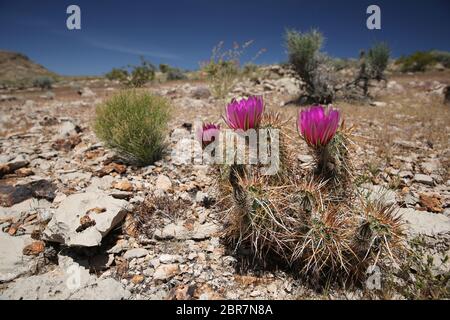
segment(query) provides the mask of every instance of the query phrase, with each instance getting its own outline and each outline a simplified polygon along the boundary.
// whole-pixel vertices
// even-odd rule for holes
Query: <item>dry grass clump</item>
[[[167,218],[172,220],[176,220],[180,213],[184,212],[192,205],[189,201],[181,199],[174,200],[172,197],[165,195],[163,196],[150,196],[137,206],[133,214],[131,223],[138,234],[146,236],[148,238],[152,238],[155,230],[160,224],[156,223],[160,220]]]
[[[102,140],[107,146],[115,150],[119,156],[129,163],[139,165],[148,165],[160,159],[165,148],[164,141],[167,129],[167,125],[170,115],[170,107],[168,102],[164,98],[147,93],[134,90],[125,90],[114,96],[101,105],[96,108],[96,116],[94,124],[94,130],[98,138]]]

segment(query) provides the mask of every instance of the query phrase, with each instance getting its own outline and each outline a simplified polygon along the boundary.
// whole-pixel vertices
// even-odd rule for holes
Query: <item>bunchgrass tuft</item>
[[[105,145],[113,149],[117,152],[118,156],[128,163],[138,165],[148,165],[160,159],[163,153],[165,147],[164,142],[167,128],[167,124],[170,114],[170,108],[168,103],[164,98],[147,93],[134,90],[127,90],[119,93],[97,107],[94,128],[97,137],[105,143]]]

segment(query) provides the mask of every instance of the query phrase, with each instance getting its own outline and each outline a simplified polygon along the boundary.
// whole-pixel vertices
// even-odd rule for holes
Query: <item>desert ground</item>
[[[298,82],[279,65],[264,67],[265,72],[255,81],[244,79],[238,82],[226,100],[214,99],[203,80],[187,80],[148,84],[139,90],[148,91],[168,98],[173,106],[167,137],[168,149],[165,156],[153,165],[138,168],[121,163],[95,136],[92,127],[96,107],[122,88],[118,83],[104,79],[78,79],[59,82],[48,92],[35,88],[0,92],[0,298],[5,299],[418,299],[449,298],[450,282],[450,106],[444,103],[444,90],[450,83],[450,70],[405,74],[391,72],[387,74],[387,82],[371,87],[372,100],[368,102],[337,101],[332,104],[340,109],[347,125],[354,127],[354,162],[360,187],[375,192],[383,190],[384,201],[396,205],[407,226],[408,250],[398,264],[381,273],[381,288],[372,289],[363,284],[352,286],[334,283],[318,288],[286,268],[243,268],[237,254],[220,241],[221,221],[216,203],[221,199],[207,165],[176,164],[171,153],[181,137],[192,136],[191,126],[196,120],[220,122],[227,102],[234,96],[257,94],[264,95],[266,109],[278,112],[294,127],[299,108],[303,108],[294,98],[300,94]],[[145,224],[146,230],[136,230],[135,219],[145,199],[157,194],[165,199]],[[80,224],[78,217],[89,210],[99,217],[95,226],[73,232],[73,224]],[[312,159],[305,144],[298,139],[297,160],[307,165]]]

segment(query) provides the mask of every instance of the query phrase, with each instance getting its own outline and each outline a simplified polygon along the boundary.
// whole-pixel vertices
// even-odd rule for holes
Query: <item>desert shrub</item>
[[[368,51],[367,60],[368,71],[370,76],[376,80],[380,80],[384,78],[384,72],[387,67],[389,61],[390,53],[390,49],[386,43],[377,43]]]
[[[322,103],[331,102],[334,97],[334,77],[332,73],[332,69],[330,59],[324,54],[320,52],[324,41],[323,35],[319,31],[315,30],[303,33],[293,30],[287,30],[285,36],[286,45],[289,57],[289,61],[299,76],[306,84],[307,95],[316,103]]]
[[[131,227],[136,230],[138,235],[150,238],[152,238],[159,225],[168,217],[175,220],[182,216],[186,212],[188,211],[192,204],[189,200],[179,198],[175,199],[169,195],[155,196],[152,195],[145,198],[145,200],[135,207],[135,211],[128,223],[127,227]]]
[[[33,80],[33,86],[36,87],[37,87],[43,90],[48,90],[52,88],[52,84],[54,83],[54,79],[50,78],[52,77],[44,76],[40,76],[42,77],[38,77]]]
[[[97,107],[94,128],[96,135],[109,147],[115,150],[119,156],[129,163],[139,165],[146,165],[152,163],[160,158],[164,149],[164,140],[167,124],[169,117],[169,104],[164,98],[134,90],[127,90],[119,93]]]
[[[259,67],[255,64],[251,63],[248,63],[244,65],[242,72],[245,75],[250,76],[257,72],[258,68]]]
[[[331,63],[335,70],[338,71],[352,67],[354,67],[354,62],[349,59],[341,58],[335,58],[331,60]]]
[[[138,88],[143,86],[148,82],[153,80],[155,76],[156,67],[150,62],[141,57],[141,61],[140,65],[129,65],[123,68],[114,68],[104,76],[110,80],[119,80],[124,86],[132,88]]]
[[[19,90],[27,88],[34,86],[34,79],[28,78],[21,78],[19,79],[9,79],[1,80],[0,82],[0,86],[1,88],[10,89],[19,89]]]
[[[236,78],[238,74],[239,66],[233,61],[220,61],[218,62],[210,61],[210,63],[204,66],[203,69],[206,73],[210,85],[210,89],[216,98],[224,98],[228,93],[231,89],[235,83]]]
[[[225,51],[223,51],[223,42],[221,42],[213,48],[211,57],[209,61],[201,63],[201,69],[206,75],[212,94],[217,98],[225,98],[235,84],[240,74],[242,57],[248,48],[252,45],[253,41],[247,41],[241,45],[237,43],[234,43],[232,48]],[[252,63],[266,50],[261,48],[247,63]]]
[[[187,79],[187,77],[183,71],[181,69],[177,68],[171,68],[167,71],[166,76],[167,74],[166,79],[169,81],[178,80],[182,80]]]
[[[429,53],[434,57],[434,59],[435,61],[440,63],[446,68],[450,68],[450,52],[441,51],[435,50],[434,50]]]
[[[141,64],[137,66],[131,66],[131,77],[128,82],[128,86],[136,88],[141,87],[147,83],[148,82],[154,79],[156,69],[154,65],[147,61],[143,58],[141,58]]]
[[[123,82],[127,81],[129,75],[127,70],[118,68],[113,68],[110,72],[106,73],[105,76],[108,80],[117,80],[121,82]]]
[[[166,73],[170,70],[170,66],[167,64],[160,64],[159,67],[160,72],[165,73]]]
[[[401,72],[421,72],[425,71],[427,67],[433,65],[436,61],[434,57],[430,52],[419,51],[414,53],[409,56],[403,56],[397,60],[397,64],[401,64]]]
[[[166,75],[165,79],[169,81],[178,80],[182,80],[187,79],[187,77],[185,73],[182,69],[174,67],[169,66],[171,65],[165,64],[160,64],[159,67],[160,72]]]

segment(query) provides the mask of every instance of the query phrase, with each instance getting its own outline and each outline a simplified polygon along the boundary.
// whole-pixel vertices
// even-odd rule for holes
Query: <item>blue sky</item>
[[[255,40],[249,51],[250,57],[263,47],[268,50],[255,62],[260,63],[273,63],[287,60],[282,36],[286,28],[305,30],[315,27],[324,33],[326,40],[324,49],[328,54],[338,57],[356,57],[360,49],[369,47],[375,41],[388,41],[394,56],[410,53],[417,50],[437,49],[450,51],[450,0],[413,1],[409,0],[372,1],[362,0],[308,0],[229,0],[225,1],[213,0],[70,0],[40,0],[36,1],[14,0],[0,0],[0,49],[22,52],[35,61],[56,72],[68,75],[92,75],[105,73],[113,67],[119,67],[138,62],[140,54],[156,64],[165,63],[188,69],[198,69],[199,62],[209,58],[212,47],[223,39],[228,46],[234,41],[241,42]],[[371,4],[378,4],[381,9],[382,30],[367,30],[366,25],[366,7]],[[81,30],[68,31],[66,27],[66,7],[72,3],[81,7]]]

